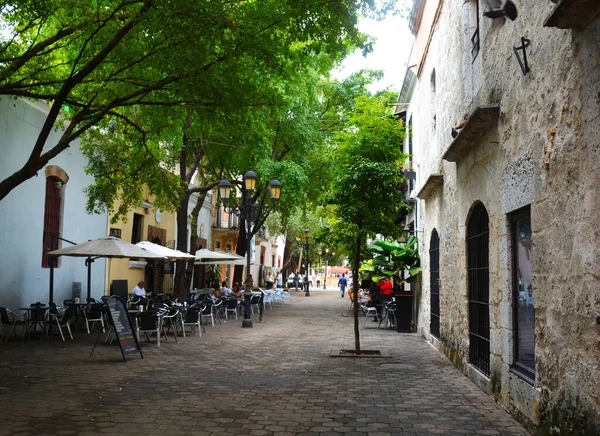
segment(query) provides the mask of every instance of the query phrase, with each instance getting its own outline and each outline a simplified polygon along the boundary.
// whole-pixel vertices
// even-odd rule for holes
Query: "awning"
[[[328,268],[328,272],[332,274],[347,274],[350,268],[337,266],[333,266]]]

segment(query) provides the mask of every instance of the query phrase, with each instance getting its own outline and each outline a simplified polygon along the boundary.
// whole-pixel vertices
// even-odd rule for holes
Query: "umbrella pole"
[[[105,295],[110,295],[110,276],[111,268],[112,258],[108,258],[108,264],[106,281],[108,288],[106,289],[105,287]]]
[[[53,299],[54,271],[54,259],[51,259],[50,264],[50,269],[49,288],[49,304],[53,303]]]
[[[85,261],[88,270],[87,279],[87,298],[86,303],[91,297],[91,264],[95,261],[91,258],[93,257],[88,257]]]

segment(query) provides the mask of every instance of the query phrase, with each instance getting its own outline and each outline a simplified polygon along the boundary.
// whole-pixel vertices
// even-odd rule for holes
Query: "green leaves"
[[[420,258],[418,252],[418,239],[413,236],[409,236],[406,242],[402,242],[385,240],[386,241],[378,240],[373,242],[373,251],[375,256],[361,265],[359,269],[361,276],[372,279],[376,282],[385,278],[395,278],[396,284],[405,281],[412,281],[421,271],[419,264]]]
[[[320,143],[319,126],[314,86],[344,54],[368,42],[356,27],[359,10],[379,11],[371,2],[324,2],[317,0],[286,2],[275,0],[228,2],[209,0],[188,1],[122,0],[59,0],[51,1],[9,0],[0,6],[3,30],[0,34],[0,94],[48,101],[53,106],[44,126],[32,147],[31,160],[24,165],[18,177],[0,182],[0,199],[66,149],[70,143],[114,116],[129,124],[130,130],[140,127],[138,117],[131,110],[164,106],[174,108],[192,107],[217,115],[227,113],[239,120],[228,130],[204,123],[202,133],[216,142],[243,147],[255,162],[269,158],[274,132],[279,134],[272,158],[279,161],[293,149],[298,151],[293,157],[307,156],[307,147]],[[61,139],[55,144],[45,144],[51,127],[62,123],[60,116],[70,120]],[[149,115],[145,112],[141,134],[157,131],[147,129]],[[215,153],[216,166],[225,162],[227,153]],[[179,122],[168,114],[162,119],[166,124]],[[272,110],[258,114],[253,109],[266,107]],[[234,169],[240,168],[243,158],[234,162]],[[61,111],[66,104],[70,111]]]

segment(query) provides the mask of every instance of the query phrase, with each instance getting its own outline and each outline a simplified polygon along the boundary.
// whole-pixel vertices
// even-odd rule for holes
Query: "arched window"
[[[490,376],[490,334],[489,311],[489,219],[488,214],[483,204],[479,203],[473,209],[469,218],[467,228],[468,289],[469,307],[469,362],[484,374]]]
[[[430,331],[432,335],[439,339],[440,335],[440,307],[439,284],[439,237],[437,231],[434,229],[431,236],[429,253],[430,261]]]

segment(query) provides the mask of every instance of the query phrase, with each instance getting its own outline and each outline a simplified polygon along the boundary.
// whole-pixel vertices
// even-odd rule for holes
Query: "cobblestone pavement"
[[[133,354],[123,363],[117,346],[99,345],[92,357],[88,356],[98,335],[77,332],[74,340],[63,343],[60,339],[12,342],[0,346],[0,435],[99,435],[103,434],[198,435],[246,434],[251,435],[397,435],[451,434],[456,435],[529,435],[520,424],[451,365],[449,361],[420,337],[377,328],[370,320],[360,331],[362,348],[390,353],[390,358],[371,359],[330,358],[330,352],[354,348],[353,319],[341,315],[349,310],[349,301],[336,291],[313,290],[308,298],[301,293],[292,291],[292,304],[266,311],[264,323],[255,322],[253,329],[241,329],[241,318],[208,328],[202,336],[182,338],[175,344],[172,336],[160,346],[143,342],[144,360]]]

